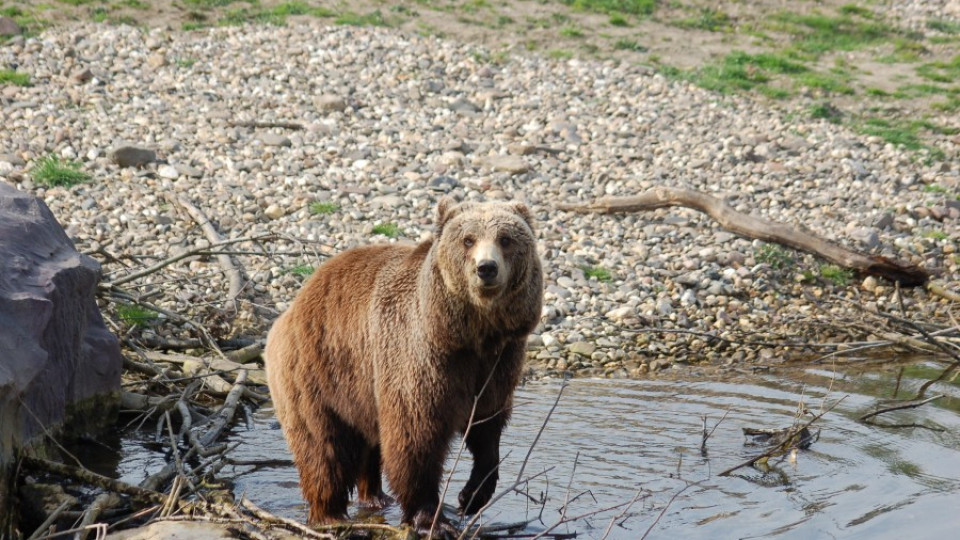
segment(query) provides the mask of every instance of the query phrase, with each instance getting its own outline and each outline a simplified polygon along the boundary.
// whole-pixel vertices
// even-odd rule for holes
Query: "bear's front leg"
[[[490,418],[483,418],[481,422],[469,427],[466,434],[466,445],[474,457],[472,470],[469,479],[464,488],[460,493],[458,499],[461,511],[467,514],[473,514],[479,511],[492,498],[498,481],[499,451],[499,446],[501,435],[506,423],[506,415],[501,412]]]
[[[437,514],[439,503],[439,491],[443,469],[451,432],[437,420],[441,417],[435,413],[430,415],[427,411],[406,409],[398,404],[381,411],[380,417],[382,462],[389,483],[402,509],[404,522],[412,525],[420,535],[428,535],[432,527],[434,538],[457,538],[458,532],[441,513]]]

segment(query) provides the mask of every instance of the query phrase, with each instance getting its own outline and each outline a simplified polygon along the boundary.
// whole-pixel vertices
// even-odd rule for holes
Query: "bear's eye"
[[[475,243],[475,239],[472,237],[468,237],[464,238],[463,243],[464,247],[469,249],[469,248],[473,247]]]
[[[512,243],[512,239],[509,237],[499,237],[498,240],[499,245],[503,248],[509,248]]]

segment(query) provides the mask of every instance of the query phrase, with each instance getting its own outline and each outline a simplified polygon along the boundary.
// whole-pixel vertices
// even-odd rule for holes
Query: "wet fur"
[[[277,320],[267,339],[266,360],[269,382],[278,416],[300,474],[301,489],[308,503],[311,524],[345,519],[350,492],[356,487],[360,503],[378,505],[387,500],[381,489],[381,466],[409,524],[428,530],[438,504],[442,467],[453,435],[465,432],[475,399],[489,376],[491,381],[478,402],[475,418],[487,420],[470,428],[465,444],[474,455],[474,468],[460,497],[461,507],[473,513],[489,500],[496,486],[500,435],[510,416],[512,394],[521,376],[526,339],[539,320],[542,304],[542,273],[529,211],[520,203],[454,204],[447,198],[438,206],[436,238],[414,246],[380,245],[351,249],[323,264],[307,282],[289,310]],[[489,241],[498,242],[502,264],[498,288],[492,292],[478,285],[473,248]],[[472,249],[464,244],[467,236],[474,240]]]

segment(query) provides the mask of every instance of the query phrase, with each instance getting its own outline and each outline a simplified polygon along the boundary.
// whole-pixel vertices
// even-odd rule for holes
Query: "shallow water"
[[[955,509],[960,490],[960,394],[956,386],[938,383],[928,394],[945,393],[948,397],[920,408],[883,415],[882,421],[925,424],[945,431],[916,428],[883,428],[861,424],[855,419],[875,406],[878,397],[890,398],[895,387],[896,367],[885,371],[810,369],[733,377],[726,380],[570,380],[526,465],[523,477],[543,473],[523,487],[524,493],[509,492],[484,515],[484,525],[533,520],[523,531],[534,534],[558,522],[566,500],[568,518],[636,500],[631,507],[605,511],[555,528],[552,532],[578,532],[581,538],[601,538],[614,519],[608,538],[638,539],[651,529],[647,538],[891,538],[952,537],[960,525],[960,514]],[[814,424],[822,429],[819,440],[793,460],[773,461],[769,472],[746,467],[725,478],[717,474],[763,451],[744,444],[743,427],[783,428],[793,424],[800,400],[812,413],[822,412],[842,397],[843,401]],[[559,380],[527,383],[517,391],[517,408],[502,443],[501,489],[510,486],[562,385]],[[267,510],[302,521],[306,516],[295,469],[288,464],[260,466],[240,465],[223,470],[235,475],[236,490]],[[290,458],[269,406],[255,413],[249,429],[237,428],[231,438],[241,443],[231,456],[236,460],[254,462]],[[137,441],[128,440],[117,471],[133,482],[160,466],[163,457],[136,451]],[[922,381],[908,375],[925,376],[932,363],[910,368],[901,382],[900,397],[910,397]],[[470,466],[467,458],[458,465],[445,501],[453,506]],[[710,430],[720,421],[701,454],[703,415]],[[383,515],[389,523],[399,522],[399,509],[391,506]],[[460,442],[455,441],[450,455],[455,455]]]

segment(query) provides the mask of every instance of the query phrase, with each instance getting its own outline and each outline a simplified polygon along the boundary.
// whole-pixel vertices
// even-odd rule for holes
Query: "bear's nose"
[[[498,266],[495,260],[481,260],[477,266],[477,274],[479,278],[485,282],[489,282],[498,276]]]

